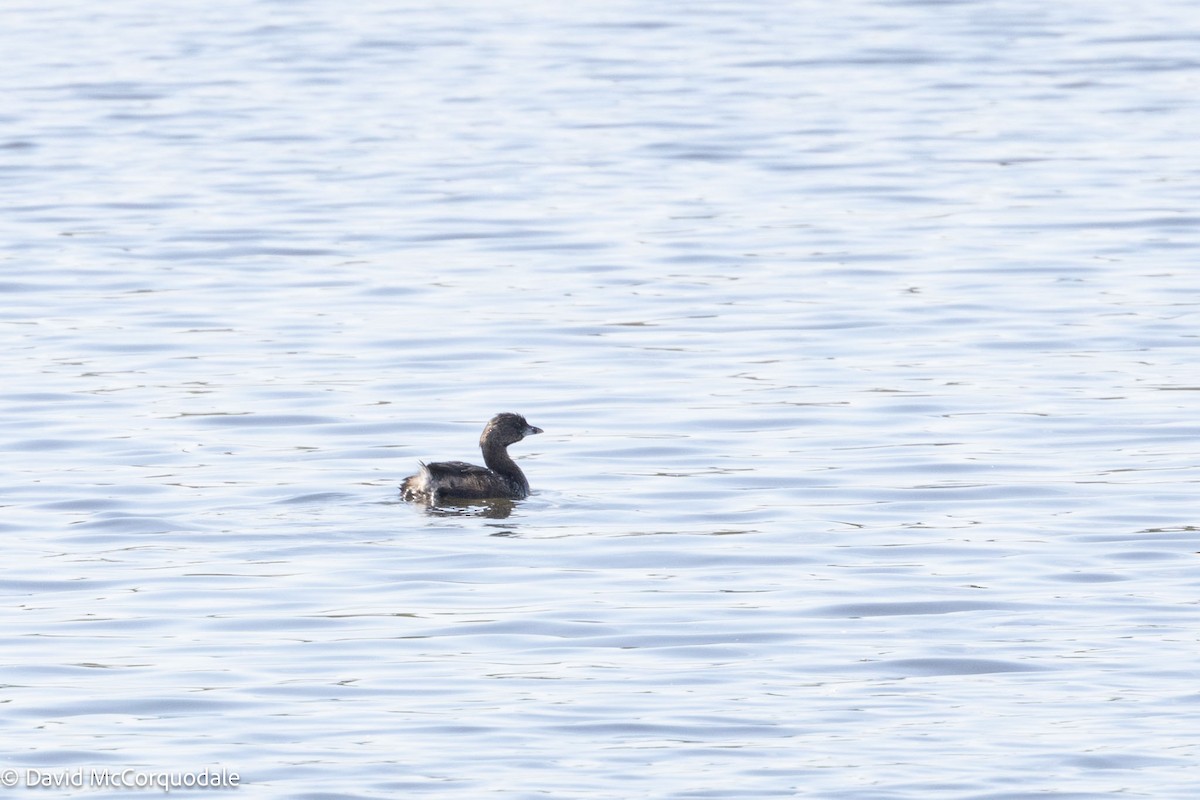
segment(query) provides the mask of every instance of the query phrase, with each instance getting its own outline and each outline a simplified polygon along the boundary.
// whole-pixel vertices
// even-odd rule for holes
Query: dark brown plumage
[[[493,417],[484,429],[479,441],[486,468],[459,461],[422,463],[418,473],[405,479],[401,486],[402,497],[408,501],[436,503],[444,499],[479,500],[499,498],[524,500],[531,490],[524,474],[508,454],[507,447],[531,435],[542,433],[541,429],[528,424],[524,417],[511,413],[500,413]]]

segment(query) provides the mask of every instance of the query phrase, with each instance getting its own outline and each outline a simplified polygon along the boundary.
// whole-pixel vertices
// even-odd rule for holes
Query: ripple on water
[[[1050,669],[1042,664],[992,659],[966,658],[917,658],[886,660],[857,665],[855,669],[882,673],[892,676],[923,677],[965,675],[980,675],[1000,673],[1036,672]]]
[[[883,603],[859,603],[841,604],[810,609],[807,613],[812,616],[853,618],[887,616],[935,615],[977,611],[1008,610],[1019,609],[1021,605],[1009,603],[943,600],[939,601],[926,601]]]

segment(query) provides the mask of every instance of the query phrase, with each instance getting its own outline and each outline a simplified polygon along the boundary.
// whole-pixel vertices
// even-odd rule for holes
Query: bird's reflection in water
[[[482,500],[458,500],[443,498],[435,505],[424,503],[424,510],[427,515],[434,516],[457,517],[480,517],[492,519],[507,519],[517,504],[512,500],[501,498]]]

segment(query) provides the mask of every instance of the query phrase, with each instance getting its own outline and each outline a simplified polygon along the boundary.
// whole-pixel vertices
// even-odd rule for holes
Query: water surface
[[[0,233],[6,378],[0,393],[0,528],[6,535],[0,736],[3,768],[237,769],[247,796],[316,799],[414,796],[528,798],[838,797],[870,800],[1193,797],[1200,754],[1190,734],[1196,713],[1197,391],[1197,25],[1189,4],[1152,0],[1131,13],[1090,3],[934,2],[602,4],[174,3],[27,4],[11,10],[0,36]],[[547,432],[513,447],[535,493],[510,509],[433,513],[399,502],[396,487],[421,459],[474,459],[481,425],[500,410],[519,411]]]

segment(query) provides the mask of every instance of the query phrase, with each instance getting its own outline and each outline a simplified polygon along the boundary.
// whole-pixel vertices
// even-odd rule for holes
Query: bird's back
[[[511,482],[488,468],[460,461],[421,463],[420,473],[406,478],[402,486],[406,499],[426,498],[434,502],[441,498],[454,499],[482,499],[499,498],[522,499],[527,495],[528,490]]]

